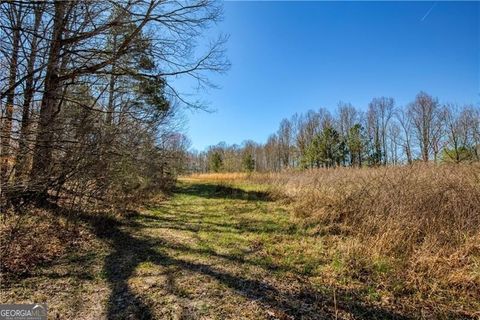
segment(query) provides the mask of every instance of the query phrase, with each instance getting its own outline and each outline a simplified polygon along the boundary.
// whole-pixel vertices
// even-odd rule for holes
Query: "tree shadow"
[[[271,195],[267,192],[261,191],[248,191],[230,186],[226,185],[213,184],[205,183],[193,183],[195,184],[181,185],[177,186],[175,192],[178,194],[182,194],[201,197],[211,199],[234,199],[256,201],[272,201],[274,200]]]
[[[173,248],[179,248],[183,251],[189,251],[188,247],[173,245],[164,240],[160,241],[147,238],[142,238],[132,235],[130,228],[142,228],[136,221],[127,220],[125,224],[114,218],[103,215],[91,215],[84,213],[77,213],[77,217],[88,224],[97,237],[109,244],[111,252],[104,260],[104,273],[111,290],[108,302],[107,319],[155,319],[151,305],[130,289],[128,281],[134,274],[135,270],[140,263],[149,262],[162,267],[173,266],[177,268],[213,278],[249,300],[256,301],[276,315],[272,318],[285,319],[327,319],[334,318],[336,308],[352,313],[358,319],[407,319],[407,317],[390,311],[367,305],[360,300],[354,300],[361,295],[353,291],[336,291],[336,304],[331,294],[325,294],[306,285],[300,290],[295,290],[290,292],[282,291],[263,281],[231,274],[207,264],[192,262],[172,257],[158,250],[158,245]],[[170,274],[166,280],[172,284],[166,286],[171,287],[174,282],[174,275]],[[221,258],[232,259],[228,255]],[[233,260],[238,263],[243,262]]]
[[[230,232],[247,233],[280,233],[286,235],[292,235],[298,232],[297,228],[293,224],[285,228],[277,226],[269,220],[251,221],[247,222],[233,223],[224,222],[220,223],[211,221],[203,221],[195,220],[193,215],[192,217],[192,221],[186,222],[186,216],[188,213],[183,212],[183,217],[161,216],[150,214],[142,214],[135,217],[148,222],[148,224],[154,223],[155,227],[162,228],[171,229],[194,232],[202,231],[211,232],[226,232],[228,229]]]

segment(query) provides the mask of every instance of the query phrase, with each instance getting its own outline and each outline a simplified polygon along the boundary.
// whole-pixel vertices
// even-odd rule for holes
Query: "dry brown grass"
[[[225,172],[227,173],[209,173],[193,174],[179,178],[181,179],[179,180],[201,181],[224,182],[235,182],[242,181],[246,180],[249,176],[249,174],[240,172],[235,172],[231,173]]]
[[[17,281],[0,281],[3,297],[6,302],[48,301],[53,313],[64,319],[75,318],[80,309],[86,319],[110,317],[119,318],[138,318],[151,312],[153,318],[180,318],[187,309],[192,318],[224,318],[227,313],[254,319],[286,318],[327,319],[336,316],[340,319],[477,319],[480,315],[480,238],[479,234],[480,172],[478,165],[462,166],[423,166],[390,168],[319,170],[273,174],[246,174],[199,175],[178,185],[172,198],[150,207],[146,211],[126,217],[78,213],[79,223],[75,229],[62,215],[54,215],[41,209],[19,225],[23,235],[9,251],[8,258],[27,263],[12,273],[31,273]],[[288,194],[288,205],[262,196],[271,190]],[[68,251],[66,239],[83,239],[85,244]],[[12,220],[0,229],[0,236],[4,236],[12,230]]]
[[[430,165],[418,164],[413,166],[325,169],[280,173],[254,174],[248,177],[242,174],[197,175],[195,179],[242,183],[246,180],[269,185],[292,201],[292,207],[296,222],[328,242],[330,259],[338,281],[351,281],[346,279],[353,279],[391,293],[397,298],[406,299],[402,304],[416,309],[415,305],[436,309],[452,310],[479,317],[480,301],[480,164],[452,165]]]
[[[44,264],[52,261],[63,255],[68,250],[74,247],[78,248],[78,245],[87,243],[90,236],[83,226],[75,224],[47,209],[29,208],[28,212],[20,215],[4,215],[0,224],[0,263],[1,277],[22,276],[27,275],[40,264]]]
[[[337,242],[337,249],[344,255],[350,268],[365,271],[377,261],[388,261],[389,277],[385,283],[392,285],[400,281],[404,289],[409,290],[425,299],[435,296],[440,300],[456,300],[457,308],[475,308],[475,301],[480,301],[480,165],[424,165],[355,169],[350,168],[315,170],[293,173],[268,174],[262,178],[281,189],[294,200],[294,211],[297,217],[305,226],[317,228],[319,234],[333,235],[342,240]]]

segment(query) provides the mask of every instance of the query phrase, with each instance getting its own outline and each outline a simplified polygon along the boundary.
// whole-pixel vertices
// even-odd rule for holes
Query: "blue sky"
[[[220,31],[230,36],[227,46],[227,54],[233,66],[226,75],[210,77],[220,88],[199,92],[197,98],[206,101],[215,112],[185,112],[188,119],[187,132],[192,142],[192,147],[199,150],[217,142],[240,143],[248,138],[263,143],[271,133],[275,132],[281,119],[305,111],[322,107],[334,111],[339,101],[349,102],[363,110],[372,98],[378,96],[393,96],[399,106],[412,100],[417,92],[422,90],[438,97],[442,102],[479,103],[480,18],[480,2],[237,2],[224,2],[224,19],[209,33],[213,36]],[[180,91],[192,92],[193,82],[183,80],[174,82]]]

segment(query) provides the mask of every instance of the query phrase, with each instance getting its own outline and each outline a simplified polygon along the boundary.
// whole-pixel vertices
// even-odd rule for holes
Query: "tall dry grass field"
[[[193,174],[179,178],[181,179],[179,180],[201,181],[224,182],[232,182],[245,181],[250,175],[246,173],[238,172],[225,172],[223,173],[211,173]]]
[[[316,228],[320,234],[332,235],[341,240],[337,242],[337,248],[346,258],[349,268],[367,276],[369,267],[383,261],[387,265],[389,277],[385,282],[393,286],[398,285],[419,295],[421,299],[435,296],[441,300],[455,300],[457,308],[478,308],[480,300],[480,165],[419,165],[400,167],[323,169],[300,172],[272,174],[256,178],[275,185],[293,200],[295,216],[303,225]]]
[[[469,316],[480,317],[480,164],[450,165],[417,164],[412,166],[322,169],[292,172],[245,175],[239,174],[215,175],[217,181],[225,180],[243,183],[246,179],[255,183],[268,184],[278,193],[283,193],[289,200],[294,218],[292,222],[317,235],[328,249],[319,259],[319,264],[329,263],[333,268],[323,268],[319,278],[327,278],[330,269],[334,270],[333,281],[345,283],[355,282],[377,290],[382,290],[385,296],[391,293],[392,299],[402,308],[440,309],[438,314],[454,310]]]

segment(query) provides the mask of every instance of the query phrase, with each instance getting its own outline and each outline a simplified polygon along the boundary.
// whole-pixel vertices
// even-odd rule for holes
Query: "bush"
[[[86,239],[86,233],[77,225],[45,209],[37,209],[29,208],[26,213],[19,215],[4,215],[2,223],[0,225],[0,266],[2,273],[2,277],[15,274],[17,276],[28,274],[39,264],[51,261],[63,254],[67,249],[78,242]]]

